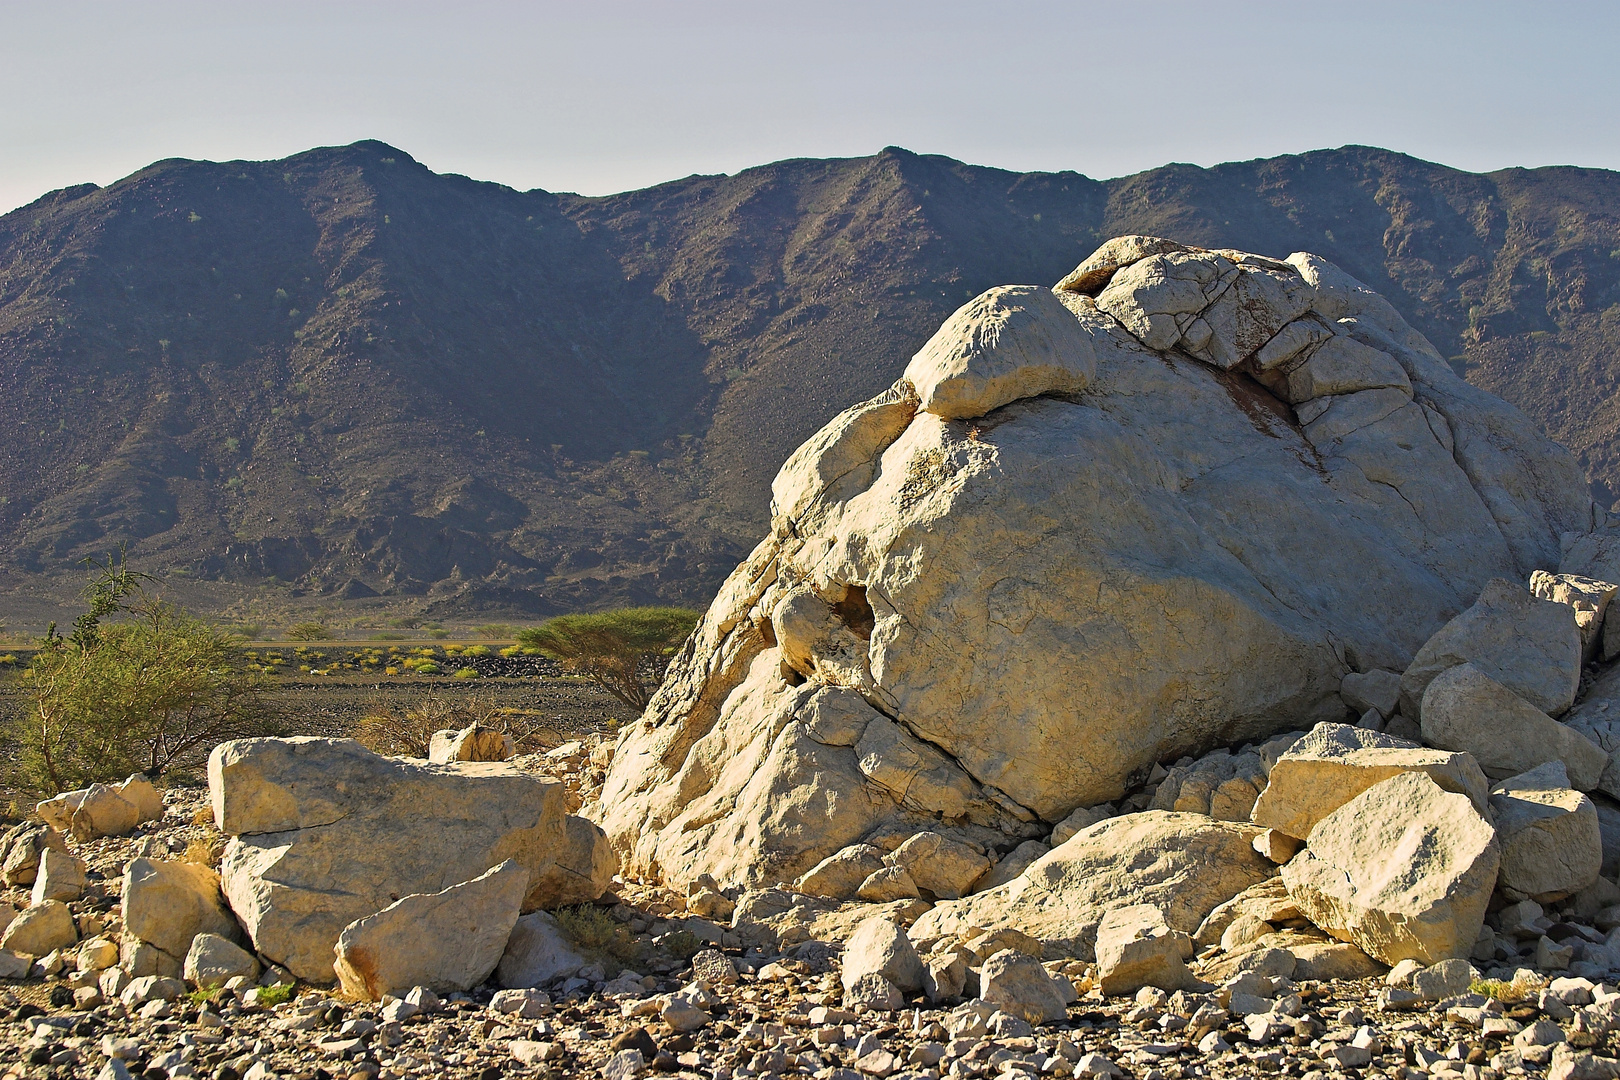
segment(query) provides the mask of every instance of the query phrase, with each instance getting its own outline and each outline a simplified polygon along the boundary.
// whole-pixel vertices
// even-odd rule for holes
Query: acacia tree
[[[146,592],[149,576],[130,570],[122,554],[93,565],[96,572],[84,593],[88,608],[65,639],[51,625],[25,675],[32,692],[32,709],[20,722],[21,767],[27,779],[44,790],[59,791],[141,772],[156,777],[174,765],[197,766],[217,742],[232,738],[281,733],[278,718],[263,696],[261,682],[237,662],[235,637]]]
[[[577,614],[560,616],[519,632],[517,641],[560,663],[564,669],[586,675],[621,702],[637,710],[645,710],[653,690],[641,681],[640,670],[647,658],[670,656],[691,632],[701,615],[697,611],[672,607],[636,607],[598,614]]]

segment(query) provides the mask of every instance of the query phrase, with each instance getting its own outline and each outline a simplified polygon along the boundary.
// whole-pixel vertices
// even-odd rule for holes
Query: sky
[[[54,189],[87,181],[105,185],[160,158],[274,159],[316,146],[379,138],[436,170],[528,188],[602,195],[697,173],[728,173],[783,158],[869,155],[888,145],[1021,171],[1067,169],[1106,179],[1175,161],[1205,165],[1358,143],[1377,145],[1469,170],[1564,164],[1620,169],[1620,2],[1435,3],[1130,0],[1045,2],[692,0],[688,2],[364,3],[0,0],[0,213]]]

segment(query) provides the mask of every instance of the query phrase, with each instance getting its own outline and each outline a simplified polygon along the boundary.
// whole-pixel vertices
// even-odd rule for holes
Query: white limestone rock
[[[307,981],[331,982],[333,949],[343,928],[410,895],[435,895],[514,858],[523,867],[527,883],[522,905],[525,911],[559,903],[558,881],[576,882],[580,875],[570,868],[581,856],[569,839],[561,785],[544,781],[504,763],[461,762],[439,766],[379,756],[350,740],[296,738],[236,740],[219,745],[209,758],[209,776],[216,823],[234,838],[225,851],[221,874],[225,895],[261,955]]]
[[[1598,786],[1611,757],[1578,730],[1557,721],[1470,662],[1447,669],[1431,681],[1424,692],[1422,730],[1424,741],[1433,746],[1470,754],[1489,777],[1501,780],[1555,760],[1564,764],[1573,787],[1586,791]]]
[[[507,947],[529,884],[529,870],[515,859],[509,859],[473,879],[431,895],[408,895],[374,914],[346,925],[335,944],[335,970],[344,993],[367,1000],[378,1000],[385,994],[397,994],[417,986],[426,986],[437,992],[466,991],[483,982],[497,967]]]
[[[800,877],[795,884],[796,891],[837,900],[850,900],[855,898],[857,890],[866,879],[884,868],[884,852],[875,846],[862,843],[844,848],[827,857]]]
[[[55,950],[69,947],[77,941],[78,936],[75,921],[66,904],[55,900],[48,900],[40,904],[32,906],[17,914],[0,937],[0,949],[37,957],[45,956]]]
[[[1582,664],[1599,659],[1606,611],[1620,587],[1613,583],[1579,575],[1535,570],[1530,576],[1530,591],[1538,598],[1568,605],[1573,609],[1582,647]]]
[[[441,730],[432,735],[429,746],[428,761],[433,764],[446,764],[463,761],[476,762],[499,762],[511,758],[515,752],[515,742],[510,735],[474,724],[459,730]]]
[[[240,977],[256,981],[262,969],[256,957],[228,939],[212,933],[200,933],[194,937],[185,955],[182,971],[185,979],[200,988],[211,989],[224,985],[232,979]]]
[[[1111,909],[1099,924],[1095,948],[1100,986],[1105,995],[1114,996],[1133,993],[1145,986],[1174,990],[1190,988],[1194,980],[1185,963],[1194,953],[1190,934],[1170,929],[1161,910],[1149,903]]]
[[[1492,789],[1491,800],[1502,857],[1496,886],[1511,900],[1531,899],[1543,904],[1559,901],[1596,883],[1603,863],[1602,835],[1596,808],[1587,796],[1572,788],[1562,762],[1552,761],[1506,780]]]
[[[906,932],[889,919],[873,917],[860,922],[844,947],[841,978],[847,994],[863,976],[879,975],[904,993],[920,992],[924,987],[925,971],[923,964]]]
[[[1046,971],[1039,960],[1017,950],[1007,949],[993,954],[984,961],[980,974],[981,998],[1002,1013],[1020,1018],[1035,1027],[1065,1019],[1068,1001],[1073,1000],[1072,985],[1066,993]]]
[[[1425,773],[1406,772],[1372,786],[1316,824],[1305,849],[1281,870],[1289,895],[1310,920],[1331,936],[1352,943],[1382,963],[1391,965],[1408,958],[1428,964],[1469,954],[1477,937],[1496,878],[1501,853],[1492,828],[1466,796],[1446,791]]]
[[[241,933],[221,894],[219,876],[209,867],[192,863],[135,858],[126,865],[122,888],[124,925],[127,937],[132,937],[163,953],[164,969],[177,974],[197,934],[212,934],[229,939],[239,939]],[[157,964],[158,957],[148,962]]]
[[[966,842],[1036,839],[1074,811],[1124,797],[1155,764],[1345,715],[1339,688],[1351,669],[1404,671],[1430,636],[1496,578],[1520,580],[1557,560],[1560,535],[1591,529],[1594,510],[1576,464],[1513,408],[1466,384],[1383,299],[1317,257],[1299,253],[1286,262],[1142,240],[1115,244],[1050,303],[1025,290],[993,291],[952,318],[966,392],[929,412],[948,380],[903,379],[879,398],[847,410],[792,455],[773,484],[772,532],[726,582],[642,719],[623,732],[596,813],[632,874],[753,886],[794,880],[837,851],[887,828],[946,832]],[[1050,364],[1030,359],[1037,322],[1043,350],[1082,335],[1062,366],[1091,372],[1083,390],[1005,399],[1020,386],[1049,386]],[[1320,354],[1325,395],[1291,404],[1264,389],[1259,374],[1300,372]],[[1261,784],[1234,776],[1210,791],[1208,813],[1236,815]],[[1327,361],[1337,355],[1368,361],[1364,374],[1340,379]]]
[[[496,968],[496,981],[503,987],[518,989],[532,989],[556,979],[570,977],[587,964],[585,958],[578,953],[561,929],[555,917],[548,912],[537,911],[522,916],[516,921]]]
[[[31,903],[36,906],[47,900],[72,901],[80,898],[87,883],[85,863],[73,855],[48,848],[40,853],[40,861],[31,895]]]
[[[1446,790],[1465,794],[1480,812],[1486,811],[1489,785],[1478,764],[1468,754],[1429,749],[1380,733],[1342,724],[1322,724],[1296,743],[1272,766],[1268,783],[1254,807],[1253,823],[1303,841],[1316,823],[1373,785],[1406,771],[1422,772]]]
[[[920,917],[910,932],[916,940],[953,934],[964,939],[970,930],[1014,929],[1044,942],[1050,955],[1091,959],[1098,925],[1109,909],[1140,903],[1157,905],[1173,930],[1194,932],[1214,908],[1250,886],[1274,876],[1276,867],[1253,850],[1252,841],[1259,830],[1252,826],[1216,821],[1205,816],[1148,810],[1099,823],[1034,862],[1022,876],[1005,885],[960,900],[940,903]]]
[[[1537,598],[1525,588],[1507,580],[1493,579],[1484,587],[1475,603],[1435,632],[1414,657],[1401,679],[1400,712],[1422,722],[1422,703],[1429,684],[1442,673],[1463,664],[1468,664],[1550,716],[1561,716],[1572,704],[1579,682],[1582,652],[1574,610],[1568,605]]]

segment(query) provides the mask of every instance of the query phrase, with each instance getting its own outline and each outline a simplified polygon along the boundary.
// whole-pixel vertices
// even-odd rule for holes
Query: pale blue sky
[[[1205,164],[1357,143],[1376,144],[1472,170],[1565,163],[1620,169],[1620,3],[1157,2],[802,2],[432,3],[30,2],[0,1],[0,212],[74,182],[108,183],[162,157],[269,158],[370,137],[390,142],[435,169],[526,187],[604,194],[700,172],[730,172],[783,157],[867,155],[889,144],[1017,170],[1073,169],[1101,179],[1176,161]]]

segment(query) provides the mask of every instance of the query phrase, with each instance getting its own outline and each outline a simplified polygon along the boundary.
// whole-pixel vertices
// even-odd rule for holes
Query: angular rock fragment
[[[48,900],[23,910],[10,922],[0,940],[0,949],[37,957],[45,956],[54,950],[71,946],[78,939],[77,930],[73,917],[66,904],[55,900]]]
[[[907,839],[886,858],[885,862],[906,871],[920,893],[932,898],[954,900],[971,891],[973,884],[991,868],[991,863],[979,850],[931,831],[925,831]]]
[[[1255,805],[1253,816],[1254,823],[1304,841],[1316,823],[1370,787],[1400,773],[1412,771],[1426,774],[1444,789],[1465,794],[1480,812],[1486,808],[1489,786],[1479,766],[1468,754],[1427,749],[1390,736],[1342,724],[1320,724],[1273,764],[1266,788]]]
[[[1583,663],[1590,663],[1600,657],[1606,611],[1620,587],[1613,583],[1579,575],[1535,570],[1530,576],[1530,590],[1537,598],[1568,605],[1574,610],[1577,629],[1581,640]]]
[[[474,724],[459,730],[441,730],[432,735],[429,746],[428,761],[433,764],[448,764],[454,762],[488,762],[505,761],[515,754],[515,743],[510,735]]]
[[[87,882],[85,863],[73,855],[47,848],[40,853],[40,861],[31,896],[31,903],[36,906],[47,900],[74,901],[80,898]]]
[[[861,922],[845,946],[842,962],[842,978],[846,993],[864,976],[877,974],[906,994],[922,991],[926,971],[907,934],[888,919],[873,917]]]
[[[1333,937],[1348,941],[1386,965],[1410,958],[1426,964],[1468,955],[1478,935],[1494,884],[1501,854],[1492,829],[1466,796],[1445,791],[1425,773],[1407,772],[1374,785],[1320,821],[1311,832],[1306,848],[1281,870],[1289,895],[1309,919]]]
[[[1596,787],[1609,763],[1609,755],[1574,728],[1556,721],[1469,662],[1450,668],[1433,679],[1424,692],[1422,730],[1425,743],[1471,755],[1488,776],[1501,780],[1557,759],[1565,766],[1572,785],[1583,791]]]
[[[184,959],[183,975],[186,980],[201,988],[212,989],[223,985],[233,978],[240,977],[255,981],[260,975],[260,965],[253,955],[226,938],[210,933],[200,933],[193,939]]]
[[[1185,964],[1193,955],[1192,939],[1188,934],[1171,930],[1159,908],[1146,904],[1115,908],[1104,916],[1098,928],[1095,948],[1101,989],[1107,995],[1132,994],[1145,985],[1167,990],[1185,989],[1192,984],[1193,979]]]
[[[921,917],[911,932],[918,937],[965,936],[966,928],[1012,928],[1045,942],[1051,954],[1091,959],[1097,926],[1109,909],[1142,902],[1158,906],[1171,928],[1191,933],[1218,904],[1275,874],[1275,867],[1252,849],[1256,828],[1190,814],[1148,811],[1103,821],[1040,859],[1011,883],[957,901],[943,902]]]
[[[1475,604],[1441,627],[1419,650],[1401,679],[1400,712],[1422,722],[1422,703],[1429,684],[1442,673],[1461,664],[1472,664],[1475,669],[1552,717],[1562,715],[1572,704],[1579,682],[1581,663],[1581,641],[1572,607],[1536,597],[1519,584],[1495,578],[1486,585]]]
[[[345,927],[336,942],[334,967],[344,992],[370,1001],[420,985],[439,991],[465,991],[484,981],[501,961],[529,886],[529,869],[510,858],[476,878],[434,894],[406,896],[382,910]]]
[[[1038,1026],[1065,1018],[1067,1002],[1072,999],[1072,989],[1066,996],[1038,960],[1015,950],[1003,950],[985,959],[981,973],[981,998],[1007,1015],[1019,1017],[1032,1025]]]
[[[853,900],[859,888],[870,876],[884,869],[884,852],[879,848],[865,843],[848,846],[829,856],[799,878],[794,887],[800,892],[840,900]]]
[[[1502,859],[1496,886],[1511,900],[1531,899],[1544,904],[1561,900],[1596,883],[1603,863],[1602,836],[1596,808],[1588,797],[1571,788],[1562,762],[1553,761],[1511,778],[1492,788],[1491,801]]]
[[[195,936],[206,933],[233,940],[241,933],[221,894],[218,876],[209,867],[197,864],[136,858],[126,866],[122,889],[125,933],[164,953],[172,970],[178,972]]]
[[[548,912],[536,911],[517,918],[496,968],[495,977],[500,986],[509,988],[532,989],[556,979],[571,976],[586,964],[585,958],[578,953],[562,931],[555,917]]]

